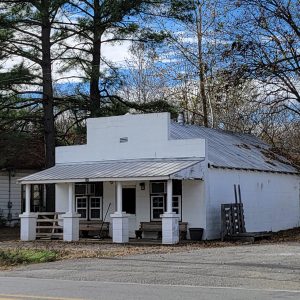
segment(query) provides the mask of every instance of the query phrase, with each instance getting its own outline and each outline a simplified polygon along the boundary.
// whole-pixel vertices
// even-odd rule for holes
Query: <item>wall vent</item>
[[[128,142],[128,137],[124,137],[120,138],[120,143],[124,143]]]

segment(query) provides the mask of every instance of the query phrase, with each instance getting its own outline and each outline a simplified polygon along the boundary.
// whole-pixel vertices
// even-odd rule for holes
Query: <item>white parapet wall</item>
[[[156,114],[130,115],[126,115],[113,117],[93,118],[87,120],[87,145],[56,147],[56,163],[66,163],[111,160],[136,159],[153,158],[194,158],[205,158],[205,140],[199,138],[183,140],[169,140],[170,113],[154,113]]]

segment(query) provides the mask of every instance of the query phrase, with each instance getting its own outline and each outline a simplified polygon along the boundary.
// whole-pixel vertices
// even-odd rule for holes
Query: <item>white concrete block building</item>
[[[36,236],[36,214],[30,211],[30,185],[56,183],[56,211],[63,214],[63,236],[65,241],[74,241],[79,239],[80,224],[96,221],[109,223],[109,233],[115,243],[128,242],[130,238],[135,236],[135,231],[144,226],[161,226],[162,244],[173,244],[178,242],[182,228],[204,228],[204,239],[212,239],[220,237],[221,223],[221,204],[235,202],[233,185],[240,185],[245,214],[245,224],[248,231],[276,231],[300,226],[300,183],[298,170],[284,158],[272,152],[269,146],[251,135],[231,133],[219,130],[184,124],[171,121],[169,113],[157,113],[153,114],[133,115],[87,119],[87,145],[56,147],[56,165],[49,169],[23,178],[19,181],[26,186],[26,211],[21,216],[21,240],[33,240]],[[145,230],[142,237],[150,237],[154,234]]]

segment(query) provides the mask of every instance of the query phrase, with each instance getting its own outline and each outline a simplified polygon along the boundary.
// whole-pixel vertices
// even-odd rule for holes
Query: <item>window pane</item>
[[[178,197],[173,197],[173,207],[178,207],[179,205],[179,201]]]
[[[77,213],[81,215],[81,218],[84,218],[85,220],[86,216],[86,209],[77,209]]]
[[[164,200],[163,197],[153,197],[152,199],[153,207],[159,207],[163,208],[164,204]]]
[[[179,209],[177,208],[173,208],[173,212],[176,212],[174,213],[179,214]]]
[[[80,208],[86,208],[87,206],[87,200],[82,198],[78,198],[77,201],[77,207]]]
[[[85,195],[86,193],[86,184],[75,184],[75,194],[80,195]]]
[[[95,219],[94,218],[100,219],[100,209],[91,209],[91,218]]]
[[[161,214],[163,214],[163,209],[153,209],[153,219],[159,219]]]
[[[161,193],[165,193],[165,183],[163,182],[152,182],[151,185],[151,193],[157,193],[155,194]]]
[[[92,198],[91,201],[91,207],[98,208],[100,208],[100,198]]]

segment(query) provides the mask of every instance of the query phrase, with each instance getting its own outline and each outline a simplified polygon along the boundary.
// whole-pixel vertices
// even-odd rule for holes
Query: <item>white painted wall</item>
[[[68,187],[68,183],[58,183],[60,184],[55,184],[55,193],[56,191],[55,204],[56,212],[64,212],[64,213],[68,211],[68,192],[69,194]]]
[[[199,180],[184,180],[182,186],[182,222],[188,222],[188,228],[206,228],[206,206],[204,192],[204,182]],[[188,237],[189,239],[189,232]]]
[[[113,117],[93,118],[87,120],[87,145],[56,147],[56,163],[66,163],[111,160],[133,159],[152,158],[162,158],[205,157],[205,140],[199,138],[183,140],[169,140],[170,113],[156,113],[154,114],[126,115]],[[120,143],[120,138],[128,138],[128,142],[124,143]]]
[[[220,208],[222,203],[235,203],[233,184],[240,184],[241,190],[242,201],[244,205],[245,223],[247,232],[268,231],[277,231],[300,226],[300,205],[299,192],[300,176],[273,173],[215,169],[209,169],[209,196],[207,214],[207,238],[210,239],[220,237],[220,229],[221,213]]]
[[[17,181],[18,180],[23,177],[27,176],[36,172],[36,169],[35,171],[27,170],[17,170],[14,175],[11,179],[11,197],[12,207],[11,211],[14,222],[11,223],[16,223],[19,219],[19,215],[21,212],[21,184],[18,184]],[[3,212],[4,217],[7,218],[7,217],[9,210],[7,206],[8,205],[9,197],[9,181],[8,172],[4,171],[0,172],[0,208]]]

